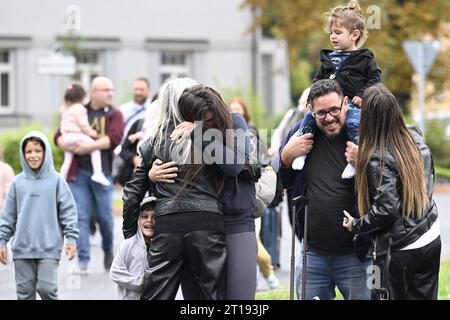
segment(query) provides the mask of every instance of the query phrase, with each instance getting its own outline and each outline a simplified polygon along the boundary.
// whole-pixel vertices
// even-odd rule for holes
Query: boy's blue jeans
[[[336,285],[346,300],[371,300],[371,283],[367,283],[372,272],[372,259],[361,262],[354,254],[342,256],[325,256],[318,253],[313,250],[309,249],[307,253],[306,299],[310,300],[317,297],[321,300],[331,300],[335,299],[335,289]],[[303,262],[303,246],[301,246],[301,251],[296,268],[296,286],[297,298],[301,299],[302,272]]]
[[[358,132],[360,120],[361,111],[359,107],[349,102],[346,117],[347,136],[349,141],[351,141],[356,144],[360,143],[359,142],[359,137]],[[316,121],[310,110],[305,115],[304,119],[303,119],[298,131],[298,135],[302,135],[308,133],[313,133],[316,129]]]
[[[104,186],[91,180],[91,173],[78,167],[77,171],[76,180],[68,183],[75,200],[78,213],[78,219],[79,237],[77,241],[77,252],[79,263],[87,266],[90,259],[90,246],[89,237],[90,233],[89,222],[89,218],[92,211],[95,210],[97,220],[102,238],[102,249],[106,252],[112,252],[113,248],[113,218],[112,214],[113,194],[114,187],[111,176],[106,176],[111,183],[111,186]]]

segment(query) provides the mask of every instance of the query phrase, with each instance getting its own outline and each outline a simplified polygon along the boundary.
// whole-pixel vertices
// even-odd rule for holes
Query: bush
[[[450,169],[448,169],[436,166],[435,169],[436,181],[439,182],[450,182]]]
[[[63,155],[62,151],[53,144],[53,138],[54,132],[44,132],[41,125],[34,125],[32,126],[24,126],[19,129],[15,130],[5,131],[0,133],[0,143],[4,148],[4,162],[5,162],[11,165],[16,175],[23,170],[20,161],[20,155],[19,153],[20,143],[23,137],[28,133],[33,130],[37,130],[43,132],[49,140],[51,145],[52,151],[55,167],[58,171],[63,161]]]
[[[445,136],[445,125],[442,121],[436,120],[432,120],[427,122],[426,129],[426,143],[430,148],[432,152],[434,160],[436,166],[440,166],[446,168],[450,168],[450,143],[449,139]]]

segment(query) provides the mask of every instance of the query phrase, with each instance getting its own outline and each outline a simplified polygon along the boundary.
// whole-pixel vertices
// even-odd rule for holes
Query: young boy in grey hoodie
[[[138,220],[138,224],[137,233],[133,236],[123,241],[120,245],[118,252],[113,261],[110,271],[110,277],[118,286],[118,299],[123,300],[139,300],[143,289],[147,265],[147,258],[148,248],[153,237],[155,220],[154,215],[154,210],[156,203],[156,197],[147,197],[140,203],[140,216]]]
[[[73,196],[64,178],[55,170],[49,140],[41,133],[33,130],[23,138],[20,147],[20,159],[23,171],[15,177],[9,189],[0,220],[0,262],[7,264],[7,243],[13,236],[12,251],[14,264],[17,296],[19,300],[26,299],[36,299],[36,290],[43,300],[50,299],[57,299],[57,270],[65,236],[67,240],[65,251],[71,261],[75,257],[76,249],[76,241],[79,232],[77,226],[77,212]]]

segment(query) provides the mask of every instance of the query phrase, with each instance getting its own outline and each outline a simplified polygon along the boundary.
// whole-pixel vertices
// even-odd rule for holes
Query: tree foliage
[[[369,6],[376,6],[380,13],[381,22],[378,29],[374,28],[369,31],[369,38],[364,46],[372,50],[379,66],[382,71],[382,80],[400,99],[401,103],[408,99],[411,91],[413,70],[402,48],[402,41],[407,40],[439,39],[448,38],[450,15],[450,0],[384,0],[374,1],[360,0],[360,5],[365,16],[371,19],[374,13],[368,10]],[[335,6],[346,4],[346,0],[341,1],[319,0],[314,1],[294,0],[244,0],[243,6],[255,6],[261,13],[253,27],[262,26],[264,34],[287,39],[289,46],[290,66],[298,66],[298,59],[307,59],[315,70],[319,65],[319,52],[321,48],[331,48],[327,34],[323,31],[324,21],[324,14]],[[447,58],[450,53],[447,47],[447,52],[442,50],[429,75],[437,91],[441,91],[448,75],[449,62]]]

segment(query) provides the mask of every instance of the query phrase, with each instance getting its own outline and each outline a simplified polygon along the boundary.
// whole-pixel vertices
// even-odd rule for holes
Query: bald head
[[[112,81],[108,78],[100,76],[93,79],[91,85],[91,105],[93,109],[99,109],[112,104],[114,96],[114,87]]]

